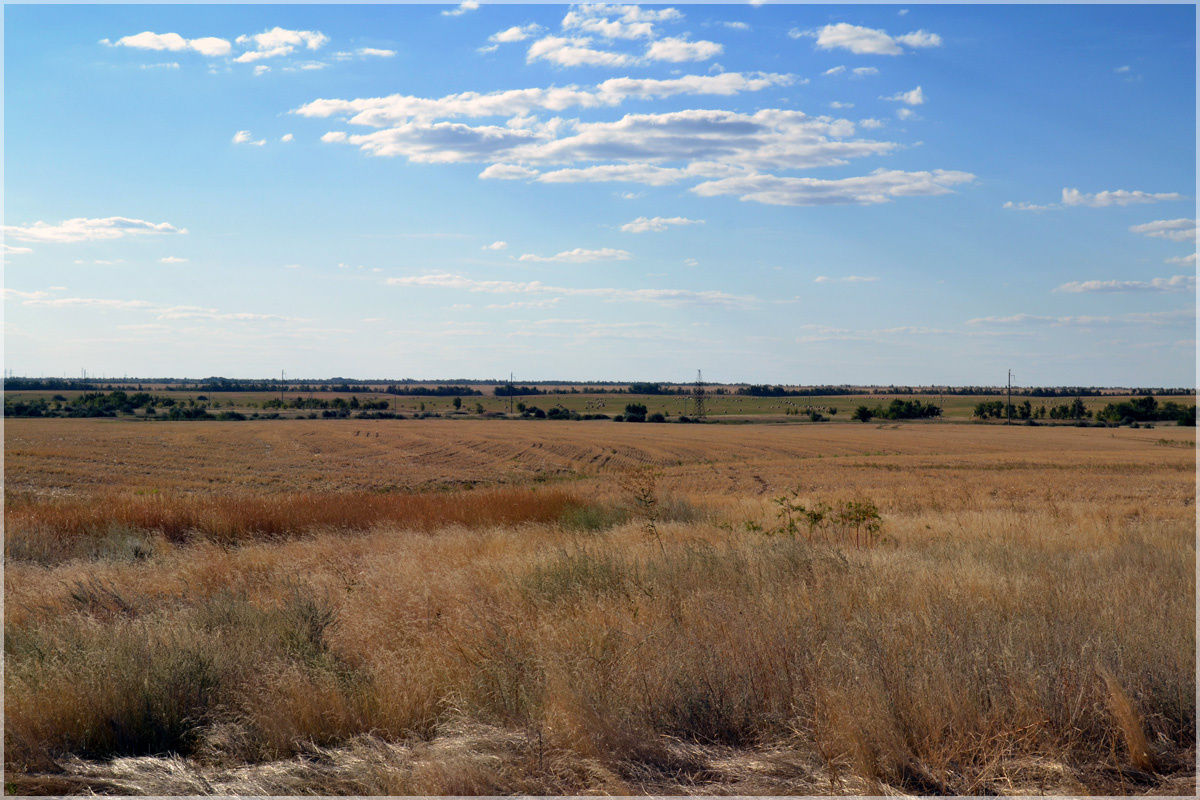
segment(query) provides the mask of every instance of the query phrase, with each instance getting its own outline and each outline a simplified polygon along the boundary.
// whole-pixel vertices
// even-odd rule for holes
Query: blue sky
[[[4,6],[4,366],[25,375],[235,376],[481,378],[691,381],[798,383],[1002,384],[1010,367],[1020,385],[1195,385],[1196,27],[1195,6],[455,5],[331,6]]]

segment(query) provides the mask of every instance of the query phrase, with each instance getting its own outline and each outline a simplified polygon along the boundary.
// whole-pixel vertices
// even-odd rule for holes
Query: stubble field
[[[1195,454],[1193,429],[1032,428],[934,423],[799,425],[655,425],[426,419],[141,423],[118,420],[8,420],[5,425],[5,762],[10,792],[435,794],[562,793],[1193,793],[1195,786]]]

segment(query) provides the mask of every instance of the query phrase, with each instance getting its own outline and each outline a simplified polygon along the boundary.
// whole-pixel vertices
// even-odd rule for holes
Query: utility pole
[[[1008,371],[1007,406],[1007,411],[1006,415],[1007,417],[1006,424],[1011,426],[1012,416],[1011,391],[1012,372],[1010,368]]]
[[[286,371],[281,369],[281,396],[280,398],[281,402],[284,402],[285,385],[286,377]]]
[[[514,373],[510,372],[510,379],[508,383],[509,407],[510,405],[509,412],[510,416],[513,412],[513,374]]]
[[[706,419],[706,390],[702,376],[702,372],[698,369],[696,380],[693,389],[692,396],[694,415],[697,419]]]

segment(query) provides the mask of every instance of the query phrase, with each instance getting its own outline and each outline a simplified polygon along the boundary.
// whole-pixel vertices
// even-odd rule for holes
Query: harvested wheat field
[[[1194,794],[1196,725],[1194,428],[1131,429],[928,424],[657,425],[454,420],[384,421],[145,422],[33,419],[5,423],[5,780],[8,793],[319,794]]]

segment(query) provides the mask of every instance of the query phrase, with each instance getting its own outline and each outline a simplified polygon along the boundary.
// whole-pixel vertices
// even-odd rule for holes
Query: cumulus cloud
[[[1195,293],[1197,285],[1195,276],[1174,276],[1170,278],[1156,278],[1149,281],[1102,281],[1096,280],[1080,282],[1071,282],[1060,285],[1055,291],[1071,293],[1091,293],[1095,292],[1114,293],[1147,292],[1172,293],[1184,292]]]
[[[527,62],[532,63],[538,60],[545,60],[565,67],[586,66],[621,66],[633,63],[635,58],[627,54],[595,49],[590,46],[592,41],[592,37],[569,37],[547,36],[531,44],[527,52]]]
[[[611,302],[646,302],[670,307],[683,306],[710,306],[740,308],[752,307],[758,300],[752,296],[738,295],[715,291],[697,291],[677,289],[578,288],[549,286],[537,281],[529,282],[499,281],[481,281],[454,274],[440,273],[420,276],[386,279],[387,285],[432,288],[459,289],[474,292],[501,294],[549,294],[568,296],[592,297]]]
[[[861,67],[851,70],[854,77],[862,77],[879,74],[879,70],[874,67]]]
[[[479,174],[479,178],[484,179],[517,180],[525,179],[535,177],[539,175],[538,170],[529,169],[518,165],[502,164],[493,164],[485,169]]]
[[[1129,191],[1125,190],[1103,191],[1092,194],[1085,193],[1073,188],[1063,188],[1062,193],[1062,205],[1069,206],[1106,207],[1115,205],[1122,206],[1136,204],[1184,200],[1186,196],[1176,193],[1148,193],[1144,191]]]
[[[176,33],[157,34],[147,31],[135,35],[122,37],[110,45],[158,51],[182,51],[191,50],[205,56],[216,57],[228,54],[232,48],[229,41],[215,37],[202,37],[188,40]]]
[[[940,170],[917,172],[906,172],[881,168],[865,176],[831,180],[785,177],[760,174],[729,178],[699,184],[690,190],[701,196],[737,195],[740,199],[775,205],[794,205],[875,204],[888,202],[897,197],[932,196],[954,193],[951,186],[975,181],[975,176],[971,173]]]
[[[231,140],[235,144],[248,144],[256,146],[261,146],[265,145],[266,141],[265,139],[257,140],[253,140],[250,131],[242,130],[235,133]]]
[[[502,250],[507,248],[508,244],[504,241],[496,241],[488,245],[483,246],[482,249],[487,250]]]
[[[280,140],[282,142],[291,142],[294,138],[293,134],[289,133],[282,136]]]
[[[318,31],[289,30],[277,26],[273,29],[257,34],[237,37],[236,43],[243,46],[251,45],[255,48],[240,55],[233,60],[240,63],[247,63],[263,59],[290,55],[300,46],[310,50],[317,50],[329,41],[329,37]]]
[[[891,101],[902,102],[908,105],[921,105],[926,101],[921,87],[919,86],[912,90],[907,92],[901,92],[889,97],[883,99]]]
[[[859,126],[866,129],[875,129],[884,127],[885,123],[880,120],[872,118],[867,118],[859,121]]]
[[[916,116],[915,112],[908,108],[901,108],[896,110],[895,114],[898,119],[903,120],[907,120],[915,118]]]
[[[904,53],[903,45],[912,48],[921,48],[941,46],[943,40],[937,35],[920,30],[894,37],[889,36],[884,30],[867,28],[846,23],[838,23],[825,26],[814,32],[793,31],[791,35],[795,38],[802,36],[815,36],[817,47],[824,50],[843,49],[856,54],[887,55],[900,55]]]
[[[1058,207],[1054,204],[1040,205],[1024,202],[1018,202],[1008,201],[1003,204],[1003,208],[1008,209],[1027,211],[1040,211],[1052,209]]]
[[[491,35],[488,40],[494,43],[509,43],[523,41],[536,35],[544,29],[536,23],[532,23],[524,26],[514,26]]]
[[[157,223],[122,217],[110,217],[97,219],[77,218],[66,220],[57,224],[49,224],[40,221],[28,226],[4,226],[4,235],[17,241],[68,243],[72,242],[110,240],[136,235],[175,233],[180,234],[188,233],[186,228],[178,228],[168,223]]]
[[[1190,266],[1195,267],[1197,263],[1197,256],[1195,252],[1189,255],[1180,257],[1172,257],[1165,259],[1165,263],[1181,266]]]
[[[7,255],[10,254],[25,254],[33,252],[32,248],[12,246],[5,243],[3,245],[3,253]],[[5,232],[7,236],[8,234],[7,228]]]
[[[440,13],[444,16],[460,16],[469,11],[477,10],[481,4],[476,0],[465,0],[461,3],[456,8],[448,10],[444,10]]]
[[[180,257],[171,256],[167,256],[159,259],[159,263],[169,264],[182,263],[187,263],[188,259]]]
[[[669,226],[683,226],[697,224],[703,224],[705,220],[694,220],[682,217],[675,217],[669,218],[659,217],[649,218],[642,216],[621,226],[620,230],[624,232],[636,233],[653,232],[665,232]]]
[[[1194,241],[1196,237],[1196,219],[1159,220],[1137,225],[1131,226],[1129,230],[1134,233],[1142,234],[1149,237],[1165,238],[1175,242]]]
[[[703,40],[689,41],[680,37],[669,37],[653,42],[646,52],[646,59],[653,61],[683,62],[692,61],[703,61],[721,54],[723,50],[723,46],[717,43]]]
[[[628,260],[631,254],[627,251],[609,248],[594,250],[578,248],[562,252],[552,256],[541,256],[534,254],[524,254],[519,257],[518,261],[569,263],[581,263],[605,260]]]

